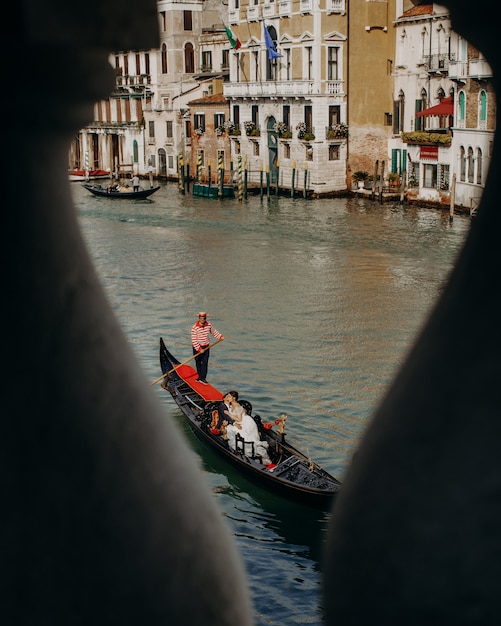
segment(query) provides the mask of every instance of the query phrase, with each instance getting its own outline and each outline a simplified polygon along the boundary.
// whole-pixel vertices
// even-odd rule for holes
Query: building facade
[[[491,70],[475,49],[453,31],[447,9],[437,4],[424,4],[408,9],[395,21],[396,41],[395,51],[393,137],[390,142],[391,169],[405,179],[408,199],[445,204],[453,204],[474,209],[485,185],[495,126],[495,100],[493,91]]]
[[[79,132],[70,149],[70,168],[108,169],[120,176],[135,172],[167,179],[177,179],[180,160],[191,177],[223,161],[226,181],[234,180],[235,162],[244,163],[248,185],[258,185],[264,179],[286,191],[301,183],[314,196],[344,194],[351,188],[353,172],[375,173],[400,177],[410,199],[444,203],[453,197],[458,205],[474,208],[483,189],[493,143],[495,102],[490,69],[478,52],[452,30],[447,9],[434,3],[416,5],[409,0],[229,0],[227,6],[216,0],[158,0],[160,46],[158,50],[117,52],[111,60],[116,76],[116,89],[107,101],[96,103],[94,121]]]

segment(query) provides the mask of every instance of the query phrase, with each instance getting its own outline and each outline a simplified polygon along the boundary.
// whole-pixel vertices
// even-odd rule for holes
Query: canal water
[[[211,350],[208,380],[221,390],[236,389],[267,422],[287,413],[286,431],[290,441],[341,481],[371,417],[441,291],[470,226],[470,217],[457,215],[450,223],[448,213],[434,209],[378,203],[363,199],[318,199],[249,196],[244,201],[204,199],[181,194],[175,184],[166,182],[151,200],[137,201],[97,199],[77,183],[72,183],[72,191],[84,237],[112,306],[145,373],[145,385],[161,375],[158,356],[159,336],[182,362],[191,356],[190,331],[199,310],[207,310],[211,322],[226,338]],[[165,408],[165,419],[181,429],[198,456],[207,485],[233,533],[245,565],[254,604],[256,625],[322,624],[321,555],[330,514],[299,506],[264,491],[247,481],[193,437],[169,394],[156,385],[151,388]]]

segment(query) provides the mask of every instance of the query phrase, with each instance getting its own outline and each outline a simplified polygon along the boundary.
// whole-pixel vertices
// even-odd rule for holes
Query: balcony
[[[300,0],[300,10],[301,14],[312,13],[313,11],[313,0]]]
[[[276,81],[254,82],[247,82],[224,84],[224,95],[227,97],[252,97],[256,98],[263,97],[282,97],[309,96],[319,94],[332,93],[327,91],[327,84],[310,80],[302,81]]]
[[[438,73],[443,74],[448,73],[450,62],[454,60],[454,56],[447,53],[438,53],[434,54],[426,55],[422,58],[421,64],[425,67],[423,68],[430,73]]]
[[[262,6],[262,12],[263,18],[267,18],[274,17],[276,12],[275,3],[271,3],[267,2]]]
[[[340,13],[344,14],[346,12],[345,5],[345,0],[327,0],[327,12],[330,13]]]
[[[469,75],[473,78],[479,79],[486,78],[491,78],[493,75],[491,67],[485,59],[479,58],[477,59],[470,59],[469,64]]]
[[[229,9],[228,12],[228,20],[230,24],[238,24],[240,20],[240,10],[238,9]]]
[[[258,21],[260,17],[260,10],[259,12],[260,7],[258,6],[249,6],[247,9],[247,20],[250,21]]]
[[[291,0],[279,0],[278,5],[278,9],[280,17],[289,17],[292,13],[292,4]]]

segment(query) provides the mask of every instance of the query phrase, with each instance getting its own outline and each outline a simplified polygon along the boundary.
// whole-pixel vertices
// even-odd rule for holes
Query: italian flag
[[[231,29],[227,26],[225,26],[226,33],[229,40],[232,48],[237,50],[241,47],[241,43],[239,39],[235,36]]]

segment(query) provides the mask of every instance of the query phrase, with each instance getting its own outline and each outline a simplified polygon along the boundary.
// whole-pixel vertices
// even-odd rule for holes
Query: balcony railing
[[[292,4],[291,0],[279,0],[278,5],[279,15],[282,16],[290,16],[292,12]]]
[[[313,9],[313,0],[300,0],[300,12],[303,13],[311,13]]]
[[[266,2],[262,7],[262,13],[263,17],[272,17],[274,16],[276,11],[275,4],[276,3],[272,3]]]
[[[224,95],[227,97],[274,97],[284,97],[321,94],[343,95],[343,81],[335,81],[319,82],[311,80],[306,80],[302,81],[254,81],[228,84],[224,84]]]
[[[327,10],[328,12],[337,13],[344,13],[345,11],[345,0],[327,0]]]
[[[249,6],[247,9],[247,17],[248,21],[255,21],[259,20],[260,16],[260,12],[259,11],[260,7],[258,6]]]

